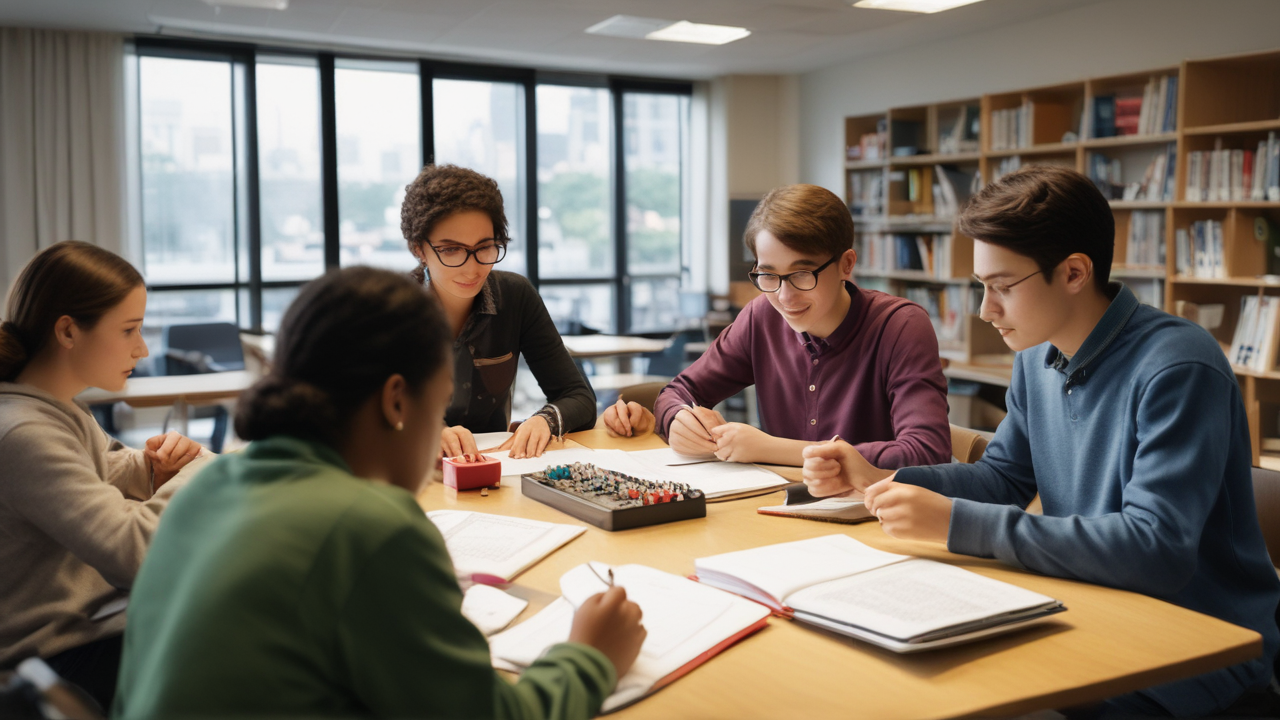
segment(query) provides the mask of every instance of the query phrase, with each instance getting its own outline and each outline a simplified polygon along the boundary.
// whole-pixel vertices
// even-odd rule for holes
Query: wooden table
[[[224,400],[235,399],[259,378],[256,374],[246,371],[225,372],[188,375],[141,377],[129,379],[123,390],[115,392],[92,388],[80,394],[78,398],[89,404],[113,403],[122,401],[134,407],[155,407],[174,406],[173,418],[175,429],[186,435],[189,406],[215,403]]]
[[[906,657],[796,622],[772,618],[767,628],[731,648],[667,688],[616,715],[621,718],[785,718],[937,718],[1010,715],[1089,702],[1238,663],[1261,655],[1261,637],[1254,632],[1143,595],[1023,572],[993,561],[951,554],[938,545],[895,540],[885,535],[876,523],[842,525],[757,515],[756,507],[782,503],[782,492],[760,497],[709,504],[707,518],[613,533],[587,526],[587,532],[518,577],[515,586],[532,603],[519,620],[526,619],[557,596],[559,576],[590,559],[615,564],[639,563],[684,576],[692,572],[695,557],[842,532],[876,548],[944,561],[1057,598],[1070,609],[1040,627],[970,645]],[[579,521],[521,495],[516,478],[504,478],[502,488],[484,497],[431,484],[418,499],[428,509],[464,509],[582,525]],[[569,436],[586,447],[642,449],[664,445],[659,437],[613,439],[600,429]],[[795,480],[799,471],[793,467],[783,473]]]
[[[1008,365],[983,365],[955,363],[953,362],[943,369],[944,376],[949,378],[1005,387],[1009,387],[1011,380],[1012,367]]]

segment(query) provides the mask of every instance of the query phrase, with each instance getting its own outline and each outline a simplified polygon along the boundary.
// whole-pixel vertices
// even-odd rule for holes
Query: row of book
[[[884,175],[879,171],[872,173],[854,171],[849,173],[850,211],[855,216],[878,216],[884,214],[885,202],[885,182]]]
[[[1268,140],[1258,142],[1256,150],[1222,148],[1222,138],[1216,138],[1214,149],[1210,151],[1194,151],[1189,153],[1185,191],[1186,200],[1196,202],[1280,201],[1280,143],[1274,131],[1269,133]]]
[[[1138,279],[1121,277],[1120,281],[1131,290],[1140,302],[1158,309],[1163,309],[1164,285],[1163,279]]]
[[[1108,157],[1099,153],[1089,153],[1087,162],[1089,175],[1104,196],[1111,200],[1140,201],[1172,201],[1174,197],[1176,161],[1176,143],[1169,143],[1163,151],[1152,156],[1141,181],[1124,183],[1122,175],[1123,166],[1120,159]]]
[[[1192,223],[1188,228],[1178,228],[1175,233],[1175,259],[1176,267],[1178,275],[1201,278],[1227,278],[1225,267],[1223,231],[1222,222],[1214,220],[1204,220]]]
[[[975,152],[979,150],[980,123],[980,105],[963,105],[955,111],[955,123],[947,126],[940,113],[939,123],[942,127],[939,132],[937,152],[941,154],[950,154],[966,152]]]
[[[1100,138],[1135,135],[1139,136],[1174,132],[1176,125],[1177,91],[1178,83],[1177,76],[1152,76],[1147,83],[1141,96],[1112,94],[1093,96],[1086,101],[1083,124],[1085,138]]]
[[[970,310],[966,297],[972,293],[968,287],[953,284],[942,286],[907,286],[904,294],[907,299],[923,307],[929,315],[939,341],[947,341],[960,342],[964,341],[965,317]]]
[[[918,271],[939,279],[950,279],[952,243],[951,234],[893,234],[878,232],[868,232],[861,235],[859,243],[859,263],[864,273],[884,273],[902,271]]]
[[[1229,360],[1235,365],[1245,367],[1258,372],[1267,372],[1274,364],[1277,320],[1280,316],[1280,296],[1269,296],[1245,295],[1241,301],[1241,311],[1228,355]]]
[[[992,110],[991,115],[991,150],[999,150],[1026,148],[1032,144],[1032,124],[1034,120],[1034,103],[1027,101],[1019,107],[1001,110]]]
[[[1161,211],[1135,211],[1131,214],[1127,241],[1126,264],[1132,266],[1163,266],[1166,260],[1165,245],[1165,213]]]

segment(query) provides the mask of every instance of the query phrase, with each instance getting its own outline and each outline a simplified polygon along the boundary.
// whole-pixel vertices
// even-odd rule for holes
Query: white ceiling
[[[202,0],[0,0],[0,26],[84,29],[243,40],[276,45],[304,45],[563,70],[697,79],[736,73],[800,73],[865,56],[895,50],[1050,15],[1104,0],[991,0],[932,15],[855,8],[840,0],[291,0],[286,11],[211,7]],[[583,33],[585,29],[616,14],[741,26],[749,28],[753,35],[722,47],[600,37]]]

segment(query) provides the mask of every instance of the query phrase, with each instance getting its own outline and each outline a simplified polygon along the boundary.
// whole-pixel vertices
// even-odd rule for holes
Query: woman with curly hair
[[[595,393],[573,362],[540,296],[526,278],[514,273],[492,270],[504,257],[509,238],[502,196],[496,182],[478,172],[452,165],[428,165],[407,188],[402,210],[402,232],[420,265],[411,275],[432,290],[443,306],[453,337],[454,392],[446,412],[441,451],[451,457],[479,450],[471,433],[507,430],[510,419],[511,391],[521,353],[549,402],[521,425],[506,445],[514,458],[541,456],[552,437],[592,427],[596,418]]]

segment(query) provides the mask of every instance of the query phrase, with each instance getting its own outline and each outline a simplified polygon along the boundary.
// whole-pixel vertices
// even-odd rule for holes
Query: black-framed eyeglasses
[[[817,285],[817,275],[836,262],[844,253],[833,257],[825,263],[813,270],[807,270],[784,274],[753,272],[748,273],[749,279],[756,288],[766,293],[774,293],[780,291],[783,280],[788,282],[798,291],[808,291],[814,289]]]
[[[1038,270],[1012,283],[1006,284],[998,284],[988,285],[975,276],[974,279],[982,285],[985,293],[990,291],[994,296],[1004,298],[1012,288],[1033,277],[1045,271]]]
[[[442,264],[448,267],[462,267],[473,255],[478,264],[485,265],[493,265],[499,262],[506,256],[506,245],[497,243],[491,243],[472,248],[456,245],[450,245],[439,247],[428,244]]]

